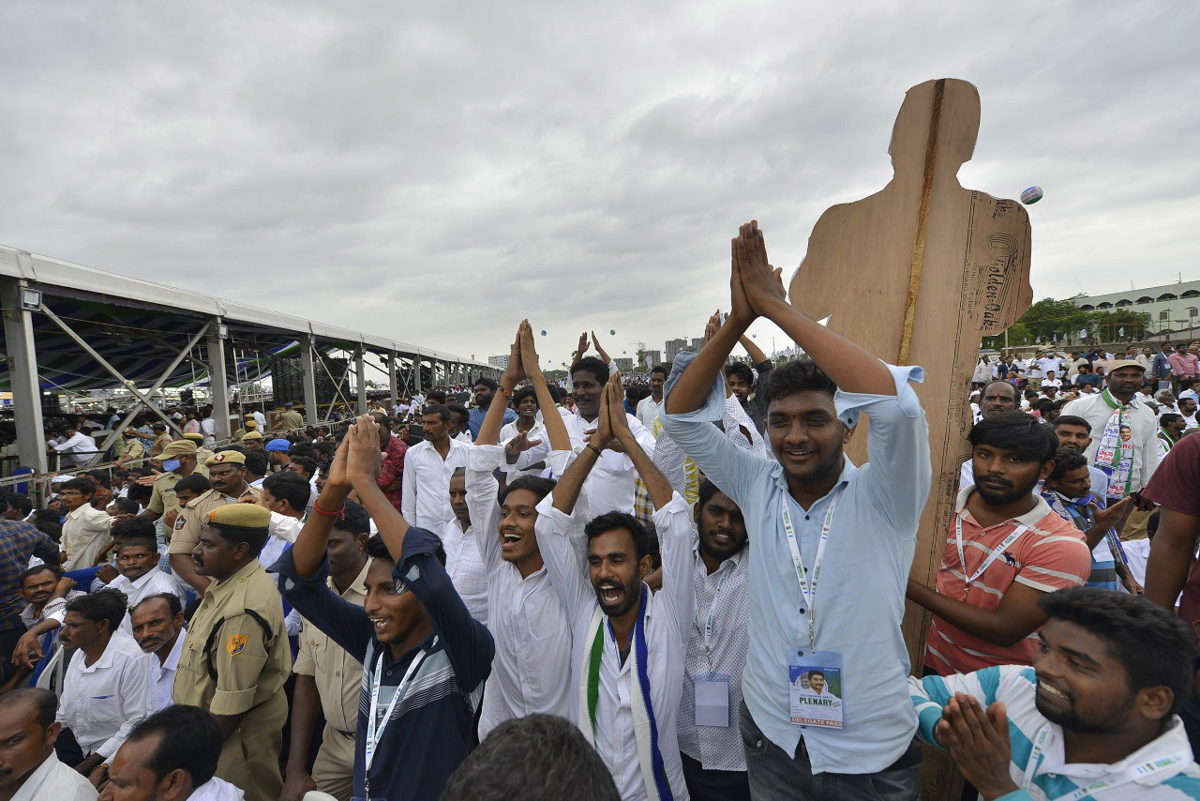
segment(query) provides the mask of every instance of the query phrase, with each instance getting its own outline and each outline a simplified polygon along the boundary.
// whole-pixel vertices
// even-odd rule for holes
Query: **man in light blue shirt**
[[[666,391],[664,428],[705,474],[742,509],[750,539],[750,648],[743,680],[741,720],[751,792],[755,800],[845,798],[917,799],[919,753],[910,744],[917,724],[907,692],[908,656],[901,630],[906,583],[914,553],[919,518],[930,491],[932,473],[925,416],[910,382],[922,380],[920,367],[893,367],[789,306],[779,275],[769,266],[761,233],[752,222],[735,239],[730,316],[698,354],[681,354]],[[733,445],[713,424],[725,406],[719,371],[738,339],[759,315],[774,321],[812,358],[776,368],[767,387],[767,433],[777,462]],[[818,715],[802,678],[816,668],[843,702],[841,712]],[[869,416],[869,463],[858,468],[842,454],[861,413]]]

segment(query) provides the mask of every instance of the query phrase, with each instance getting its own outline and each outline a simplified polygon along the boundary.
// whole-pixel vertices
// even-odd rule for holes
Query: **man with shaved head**
[[[43,689],[21,688],[0,696],[0,797],[9,801],[34,801],[38,799],[52,799],[56,801],[95,801],[98,792],[82,775],[60,762],[53,749],[62,726],[55,720],[57,701],[53,693]]]

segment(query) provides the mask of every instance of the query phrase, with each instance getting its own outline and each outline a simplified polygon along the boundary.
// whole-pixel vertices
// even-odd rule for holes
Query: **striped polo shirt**
[[[971,484],[958,494],[955,519],[961,520],[965,569],[960,560],[956,543],[956,526],[952,519],[935,586],[939,594],[988,610],[995,609],[1014,581],[1045,593],[1086,583],[1091,569],[1090,552],[1080,531],[1056,514],[1041,496],[1034,495],[1036,506],[1028,513],[985,528],[980,525],[966,507],[966,501],[975,488]],[[941,675],[969,672],[993,665],[1030,663],[1036,642],[1036,632],[1008,647],[992,643],[960,630],[935,614],[927,639],[925,663]],[[1025,529],[1017,539],[1011,542],[967,588],[967,581],[1018,526]]]
[[[1116,764],[1066,763],[1062,727],[1048,721],[1036,708],[1036,676],[1033,667],[1012,665],[988,668],[965,675],[909,677],[910,697],[919,720],[917,737],[924,742],[936,745],[932,732],[950,698],[958,691],[975,697],[985,709],[997,700],[1005,705],[1011,754],[1009,775],[1021,789],[1000,798],[1004,801],[1070,798],[1077,794],[1085,801],[1183,801],[1200,798],[1200,768],[1192,759],[1190,746],[1180,717],[1174,716],[1162,734]],[[1079,792],[1106,780],[1116,782],[1094,794]],[[1180,757],[1180,761],[1155,770],[1148,769],[1156,763],[1168,763],[1171,757]],[[1026,771],[1035,755],[1037,760],[1026,784]],[[1046,733],[1039,749],[1034,748],[1044,728]]]

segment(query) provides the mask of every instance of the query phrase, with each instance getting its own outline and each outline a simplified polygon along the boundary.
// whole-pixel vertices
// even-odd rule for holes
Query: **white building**
[[[1200,279],[1161,286],[1130,290],[1101,295],[1080,296],[1070,299],[1083,311],[1104,311],[1128,308],[1132,311],[1146,313],[1150,315],[1149,333],[1170,333],[1195,327],[1200,323]]]

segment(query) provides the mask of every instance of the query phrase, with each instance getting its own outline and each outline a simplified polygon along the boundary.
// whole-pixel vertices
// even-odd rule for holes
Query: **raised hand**
[[[703,343],[706,346],[716,333],[721,327],[722,323],[720,311],[718,309],[708,320],[705,327]]]
[[[525,368],[522,356],[521,340],[523,327],[527,325],[527,321],[524,321],[519,325],[510,349],[510,356],[505,371],[504,378],[512,387],[526,377]]]
[[[601,394],[600,407],[596,422],[597,427],[591,435],[586,437],[587,442],[597,448],[602,449],[609,447],[613,434],[609,411],[609,400],[607,386]]]
[[[533,375],[541,373],[539,358],[535,347],[532,328],[527,319],[521,323],[518,332],[518,342],[521,361],[525,376],[532,378]]]
[[[624,393],[621,374],[614,371],[605,387],[604,392],[604,404],[607,408],[609,424],[613,437],[622,445],[633,436],[629,426],[623,401]]]
[[[326,490],[333,492],[337,491],[346,492],[350,487],[350,480],[347,465],[347,461],[350,445],[350,438],[348,436],[343,438],[335,452],[335,456],[330,465],[325,486]]]
[[[607,365],[611,360],[609,356],[600,343],[600,340],[593,330],[591,334],[592,339],[592,343],[595,347],[602,361]]]
[[[589,347],[588,335],[586,331],[581,333],[579,339],[576,351],[575,350],[573,361],[578,361],[586,353]]]
[[[375,480],[379,473],[381,464],[378,429],[373,417],[369,415],[363,415],[351,426],[345,439],[350,443],[346,461],[346,469],[351,485],[357,489],[364,484],[375,489]]]
[[[780,302],[786,303],[786,295],[781,276],[782,270],[771,266],[767,254],[764,237],[755,220],[740,227],[739,236],[734,239],[734,274],[740,281],[746,298],[754,312],[762,316],[769,316],[769,311]]]

